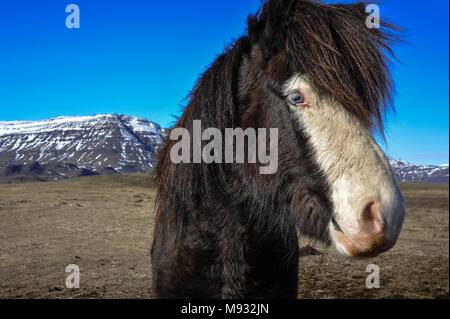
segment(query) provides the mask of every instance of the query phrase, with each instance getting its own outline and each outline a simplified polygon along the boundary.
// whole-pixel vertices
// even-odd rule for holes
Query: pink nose
[[[355,257],[372,257],[390,249],[395,244],[388,241],[386,237],[386,230],[381,215],[381,203],[374,202],[370,202],[365,208],[359,221],[360,231],[353,240],[357,250],[355,253]]]
[[[388,250],[394,246],[395,242],[391,242],[387,240],[386,232],[386,228],[381,216],[381,204],[376,202],[370,202],[365,207],[358,222],[359,222],[360,230],[356,235],[349,238],[342,231],[337,230],[336,235],[340,242],[345,245],[346,249],[352,256],[364,258],[367,257],[373,257],[378,255],[383,252]]]
[[[376,237],[380,235],[383,231],[383,224],[380,216],[379,207],[376,203],[372,202],[365,206],[365,208],[362,214],[359,222],[361,231],[368,237]]]

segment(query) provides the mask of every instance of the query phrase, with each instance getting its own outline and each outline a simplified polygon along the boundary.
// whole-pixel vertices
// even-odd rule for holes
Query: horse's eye
[[[297,106],[300,104],[302,104],[305,102],[305,98],[303,96],[301,92],[298,91],[290,93],[287,97],[288,102],[292,105]]]

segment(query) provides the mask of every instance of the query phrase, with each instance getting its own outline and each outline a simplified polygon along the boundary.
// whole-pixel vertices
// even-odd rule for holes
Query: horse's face
[[[329,96],[319,94],[306,77],[295,75],[284,85],[284,94],[295,121],[298,121],[299,128],[305,132],[313,151],[312,157],[327,177],[331,190],[330,198],[334,208],[333,217],[329,224],[328,231],[334,247],[342,254],[358,257],[365,257],[374,256],[393,247],[400,233],[405,213],[405,207],[403,198],[394,179],[388,160],[373,138],[369,129],[350,113],[337,101]]]
[[[310,152],[299,151],[319,168],[329,185],[327,196],[332,208],[323,210],[327,215],[315,236],[323,239],[327,236],[340,253],[357,257],[374,256],[391,248],[395,243],[400,233],[405,214],[404,200],[396,184],[387,158],[372,136],[373,131],[383,131],[383,114],[390,107],[392,86],[390,73],[387,65],[390,46],[398,40],[399,36],[394,26],[381,21],[381,28],[369,28],[366,23],[367,16],[364,3],[344,4],[325,4],[319,1],[301,0],[265,1],[259,14],[249,17],[248,30],[252,45],[252,69],[260,69],[255,78],[270,88],[267,92],[274,92],[278,99],[276,103],[266,97],[260,100],[268,114],[277,114],[277,118],[284,118],[282,112],[286,112],[297,125],[298,138],[305,140],[298,143],[299,147],[305,146]],[[278,124],[282,136],[288,136],[286,124]],[[295,150],[279,149],[286,154],[294,154]],[[267,79],[261,81],[261,75]]]

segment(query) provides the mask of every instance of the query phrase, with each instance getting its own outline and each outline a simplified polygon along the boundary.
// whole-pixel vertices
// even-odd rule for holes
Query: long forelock
[[[305,74],[323,94],[331,95],[370,129],[379,132],[383,136],[383,124],[387,110],[393,109],[392,97],[393,87],[391,75],[388,67],[391,58],[395,58],[390,46],[401,40],[399,28],[384,21],[380,21],[380,28],[367,28],[366,21],[365,4],[361,2],[350,4],[328,4],[312,0],[267,0],[258,14],[249,17],[249,35],[265,46],[267,51],[282,53],[291,72]]]

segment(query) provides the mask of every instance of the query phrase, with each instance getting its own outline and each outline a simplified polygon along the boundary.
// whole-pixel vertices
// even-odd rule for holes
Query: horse
[[[166,299],[193,298],[236,299],[244,298],[287,299],[297,298],[299,251],[299,237],[305,237],[322,242],[343,255],[355,258],[373,257],[392,248],[398,239],[406,212],[404,200],[392,173],[387,157],[374,139],[378,136],[384,139],[384,125],[387,112],[393,109],[393,82],[388,66],[396,59],[391,47],[402,40],[401,28],[382,19],[379,28],[369,28],[366,24],[367,17],[364,3],[325,3],[315,0],[266,0],[255,14],[250,14],[244,34],[227,46],[199,78],[188,96],[187,105],[168,134],[181,127],[192,134],[194,121],[199,120],[205,127],[216,128],[222,132],[227,128],[276,128],[278,132],[278,169],[272,174],[260,174],[257,162],[232,163],[216,162],[175,163],[171,158],[171,150],[178,141],[168,137],[158,153],[154,176],[157,186],[156,213],[153,245],[151,249],[153,298]],[[255,145],[264,149],[266,145]]]

